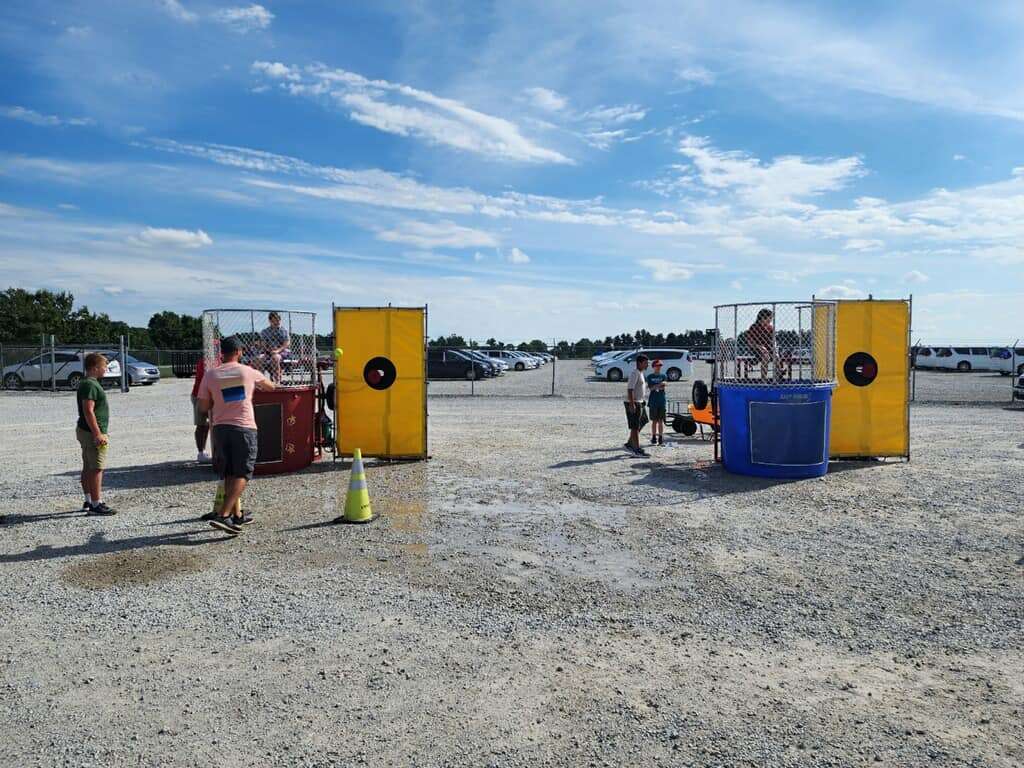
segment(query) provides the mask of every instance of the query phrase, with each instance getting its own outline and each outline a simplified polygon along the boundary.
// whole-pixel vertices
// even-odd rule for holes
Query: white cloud
[[[860,289],[846,283],[827,286],[815,292],[816,298],[827,299],[851,299],[864,298],[867,294]]]
[[[558,112],[565,109],[568,104],[568,100],[563,96],[552,90],[541,87],[532,87],[524,90],[524,92],[534,106],[542,110],[552,112]]]
[[[688,66],[681,70],[677,74],[678,78],[689,83],[706,86],[714,83],[715,79],[714,74],[706,68],[702,66]]]
[[[485,255],[478,251],[473,254],[474,261],[479,263],[485,260]]]
[[[90,118],[63,118],[53,115],[45,115],[31,109],[19,106],[0,107],[0,116],[29,123],[40,127],[55,127],[67,125],[74,126],[84,126],[93,125],[95,121]]]
[[[844,250],[864,251],[868,251],[880,249],[885,245],[884,241],[876,239],[865,239],[856,238],[848,240],[844,246]]]
[[[690,266],[663,259],[642,259],[637,262],[650,270],[652,279],[657,282],[674,282],[690,280],[693,276],[694,272]]]
[[[370,80],[358,74],[344,70],[313,66],[303,71],[299,82],[289,82],[281,86],[294,95],[317,99],[327,95],[347,110],[350,119],[386,133],[417,138],[428,142],[497,159],[523,162],[572,164],[572,160],[558,151],[541,146],[523,135],[517,125],[509,120],[476,110],[459,101],[406,85],[382,80]],[[299,72],[282,64],[278,71]]]
[[[107,285],[103,286],[101,290],[107,295],[116,296],[124,293],[124,288],[120,286],[114,285]]]
[[[300,72],[280,62],[254,61],[251,67],[253,72],[260,73],[274,79],[297,81],[301,80],[301,76]]]
[[[615,106],[600,106],[583,113],[582,118],[608,124],[620,124],[641,121],[646,117],[647,110],[639,105],[632,104]]]
[[[159,4],[167,14],[176,20],[187,23],[193,23],[199,20],[199,15],[186,9],[179,0],[159,0]]]
[[[261,5],[253,4],[246,7],[235,7],[222,9],[211,14],[213,19],[228,26],[237,32],[244,33],[268,28],[274,18],[273,14]]]
[[[961,154],[957,153],[959,154],[954,154],[952,158],[955,161],[963,161],[967,159],[965,155]]]
[[[466,248],[479,247],[497,247],[498,240],[488,232],[458,225],[451,221],[444,220],[436,223],[409,220],[403,222],[394,229],[381,231],[376,235],[381,241],[411,244],[425,250],[437,247]]]
[[[918,270],[912,270],[903,275],[903,280],[905,283],[920,284],[928,282],[929,278],[926,274]]]
[[[200,229],[194,231],[180,229],[147,227],[138,235],[138,241],[149,246],[166,246],[192,249],[212,245],[213,241],[206,232]]]
[[[730,282],[729,287],[734,291],[742,291],[744,287],[743,283],[739,280],[734,280]]]
[[[862,162],[857,156],[816,161],[806,160],[799,156],[780,156],[765,165],[757,158],[742,152],[719,150],[712,146],[709,139],[703,137],[687,136],[680,142],[679,151],[691,161],[701,184],[711,190],[734,192],[744,202],[754,207],[773,208],[802,208],[799,200],[842,188],[851,180],[864,174]]]
[[[528,264],[531,260],[529,256],[518,248],[513,246],[507,257],[510,264]]]
[[[60,203],[57,207],[62,210],[75,211],[79,209],[78,205],[67,203]]]

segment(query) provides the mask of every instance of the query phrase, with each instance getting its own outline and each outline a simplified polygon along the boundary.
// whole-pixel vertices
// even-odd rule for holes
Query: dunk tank
[[[209,368],[220,363],[220,339],[234,336],[243,347],[241,362],[259,370],[276,385],[274,391],[254,391],[253,406],[258,429],[258,449],[255,474],[264,475],[292,472],[308,467],[320,454],[322,441],[318,436],[323,414],[319,412],[321,384],[317,359],[315,313],[287,310],[213,309],[204,311],[202,318],[205,365]]]
[[[771,478],[804,478],[824,475],[828,470],[832,397],[836,384],[836,307],[834,302],[811,301],[734,304],[716,306],[716,342],[711,401],[720,425],[721,459],[726,469],[733,473]]]

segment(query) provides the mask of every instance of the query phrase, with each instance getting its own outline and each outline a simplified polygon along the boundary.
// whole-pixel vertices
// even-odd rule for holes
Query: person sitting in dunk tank
[[[755,321],[744,334],[745,345],[752,355],[760,362],[761,378],[768,380],[768,368],[770,361],[777,374],[779,362],[775,336],[773,312],[767,308],[762,308],[758,313]]]
[[[263,351],[260,357],[263,364],[269,372],[274,383],[281,383],[282,377],[282,362],[283,356],[290,344],[290,334],[281,324],[281,316],[275,311],[271,311],[268,315],[269,325],[260,332],[260,341]]]

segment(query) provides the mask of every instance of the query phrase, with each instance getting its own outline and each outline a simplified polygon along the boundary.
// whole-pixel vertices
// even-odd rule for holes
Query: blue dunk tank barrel
[[[723,463],[727,470],[734,473],[769,478],[807,478],[825,475],[828,469],[832,384],[778,387],[766,386],[746,386],[721,383],[716,387],[721,425],[721,440]]]
[[[789,479],[823,476],[828,470],[832,397],[835,384],[835,302],[810,301],[798,302],[772,302],[716,306],[715,388],[720,424],[721,457],[725,467],[729,472],[760,477]]]

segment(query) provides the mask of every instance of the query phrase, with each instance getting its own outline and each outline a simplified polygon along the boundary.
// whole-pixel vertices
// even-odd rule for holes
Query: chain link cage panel
[[[243,346],[240,362],[261,371],[279,387],[290,388],[315,387],[317,359],[315,313],[287,310],[215,309],[204,311],[202,318],[203,336],[203,354],[206,366],[211,367],[220,362],[220,343],[223,338],[233,337]]]
[[[742,384],[748,386],[805,386],[809,384],[836,384],[836,306],[834,302],[811,301],[734,304],[716,306],[715,372],[716,382]]]

